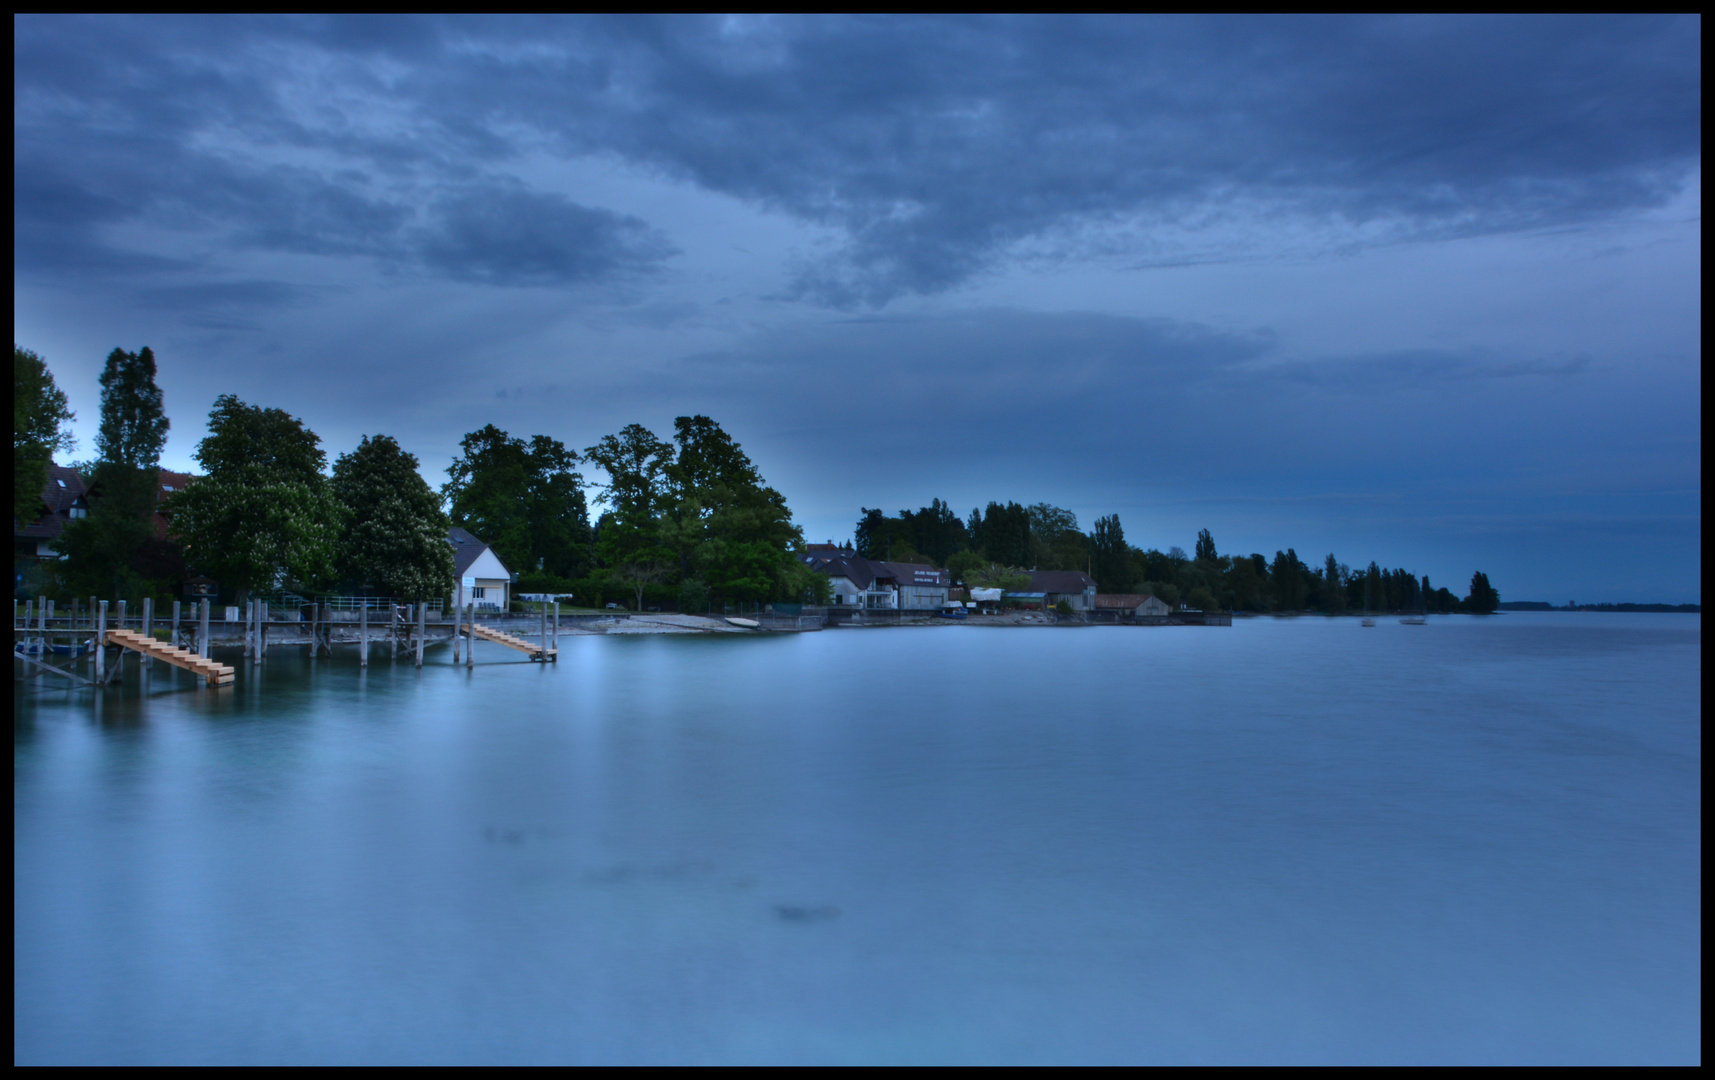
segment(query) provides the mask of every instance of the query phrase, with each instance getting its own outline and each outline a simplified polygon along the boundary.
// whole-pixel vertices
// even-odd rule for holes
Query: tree
[[[802,584],[793,571],[799,566],[793,552],[802,545],[802,533],[793,523],[783,494],[768,486],[739,444],[712,419],[700,415],[675,418],[675,458],[665,471],[670,485],[659,534],[665,546],[680,553],[681,573],[696,574],[714,596],[743,600],[801,598]]]
[[[1195,545],[1195,560],[1201,562],[1214,562],[1219,561],[1215,543],[1209,530],[1205,528],[1199,531]]]
[[[1364,609],[1366,613],[1385,609],[1386,603],[1385,593],[1383,589],[1381,573],[1376,562],[1372,561],[1365,575],[1364,584]]]
[[[1092,565],[1093,575],[1103,591],[1111,593],[1125,593],[1130,591],[1135,580],[1129,545],[1125,541],[1122,525],[1117,515],[1110,515],[1095,520],[1091,537]]]
[[[614,569],[630,564],[670,563],[677,560],[674,552],[662,545],[658,518],[669,505],[672,495],[670,469],[675,462],[674,447],[635,422],[584,451],[585,458],[605,470],[609,482],[598,491],[597,500],[609,507],[600,524],[595,544],[597,557],[604,566]]]
[[[490,424],[461,440],[461,453],[448,469],[449,481],[441,490],[450,505],[450,521],[472,532],[495,550],[503,563],[523,574],[538,572],[565,579],[585,575],[591,566],[591,533],[581,474],[576,471],[579,456],[558,441],[538,434],[527,443]]]
[[[333,577],[335,553],[343,522],[343,508],[330,492],[321,470],[326,459],[318,437],[301,422],[282,410],[249,405],[231,394],[218,397],[209,415],[208,432],[194,455],[207,475],[169,498],[162,508],[171,515],[173,533],[185,544],[187,562],[223,582],[241,601],[251,589],[290,586],[315,588]]]
[[[86,590],[138,599],[144,591],[173,592],[176,581],[146,583],[143,562],[170,573],[177,553],[153,551],[145,558],[145,549],[152,547],[159,459],[171,422],[164,416],[162,392],[156,382],[157,366],[152,349],[145,347],[135,354],[116,348],[109,355],[100,379],[101,404],[96,446],[98,454],[89,485],[89,516],[69,523],[59,542],[68,586],[80,593]]]
[[[1499,594],[1491,585],[1485,573],[1479,571],[1474,573],[1471,583],[1470,593],[1465,602],[1467,609],[1473,613],[1490,614],[1497,609],[1499,602]]]
[[[1333,553],[1329,553],[1325,561],[1323,576],[1323,599],[1324,611],[1329,615],[1344,613],[1347,586],[1342,573],[1342,568]]]
[[[74,418],[65,394],[57,386],[43,359],[35,353],[15,345],[14,390],[14,493],[13,504],[15,525],[30,525],[42,515],[41,499],[55,452],[75,449],[75,440],[66,427]]]
[[[1306,591],[1304,569],[1294,550],[1289,548],[1284,552],[1277,551],[1272,566],[1270,575],[1279,609],[1289,611],[1304,610]]]
[[[365,436],[356,449],[336,460],[329,490],[345,510],[335,563],[340,578],[383,595],[416,602],[450,595],[454,585],[454,557],[447,542],[449,522],[439,498],[418,472],[418,460],[387,435]]]

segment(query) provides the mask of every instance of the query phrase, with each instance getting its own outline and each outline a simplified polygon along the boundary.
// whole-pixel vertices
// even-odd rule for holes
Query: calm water
[[[172,676],[92,696],[32,687],[15,696],[14,1048],[15,1062],[1700,1062],[1700,617],[1522,614],[1361,629],[1355,620],[1242,620],[1230,629],[898,629],[748,637],[571,638],[557,668],[515,663],[498,646],[472,674],[437,657],[424,671],[275,655],[261,674],[212,694]]]

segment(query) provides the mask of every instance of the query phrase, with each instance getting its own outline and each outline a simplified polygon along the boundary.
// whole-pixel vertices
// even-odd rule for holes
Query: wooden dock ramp
[[[495,642],[528,654],[532,660],[546,662],[557,662],[557,650],[537,645],[526,640],[483,625],[472,623],[469,631],[476,637]]]
[[[226,685],[234,681],[236,669],[202,657],[191,651],[170,646],[166,643],[134,631],[124,630],[110,630],[107,634],[107,643],[126,648],[184,669],[205,678],[210,687]]]

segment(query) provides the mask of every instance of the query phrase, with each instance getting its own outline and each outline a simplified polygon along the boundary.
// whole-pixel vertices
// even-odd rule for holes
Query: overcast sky
[[[1482,568],[1508,600],[1700,600],[1700,19],[757,20],[14,19],[15,341],[42,354],[79,413],[80,457],[91,453],[100,366],[112,347],[154,347],[173,429],[164,464],[187,470],[214,397],[226,392],[303,417],[333,457],[369,433],[396,435],[438,486],[463,434],[488,423],[582,447],[634,420],[666,435],[676,414],[707,413],[738,438],[814,540],[849,538],[861,508],[1049,501],[1092,519],[1117,512],[1133,545],[1186,548],[1208,526],[1221,549],[1407,567],[1461,591]]]

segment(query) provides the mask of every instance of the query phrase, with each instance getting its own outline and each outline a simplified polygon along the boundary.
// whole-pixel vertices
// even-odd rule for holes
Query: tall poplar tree
[[[147,586],[142,570],[145,564],[175,566],[177,556],[163,560],[158,552],[145,561],[145,550],[155,539],[153,526],[159,461],[171,423],[164,414],[162,392],[156,381],[157,365],[153,351],[147,346],[134,353],[116,348],[109,355],[100,379],[101,407],[96,441],[97,457],[90,482],[88,517],[69,523],[60,541],[68,585],[77,593],[89,590],[99,594],[137,598],[144,591],[171,591],[176,582],[166,581]]]

